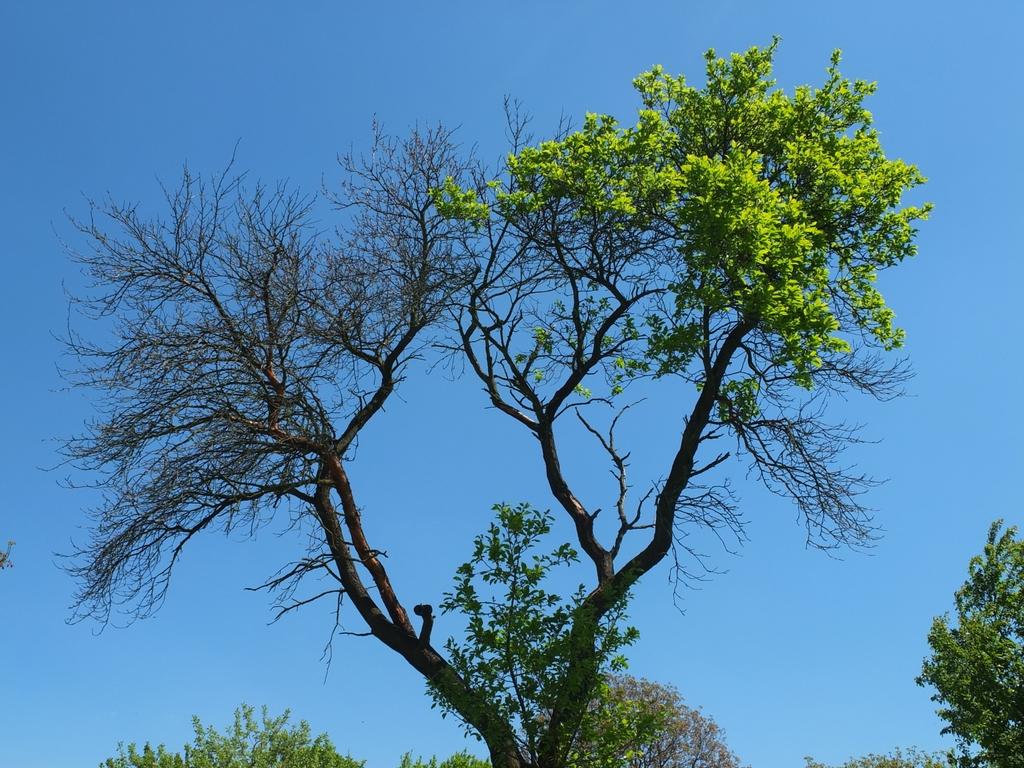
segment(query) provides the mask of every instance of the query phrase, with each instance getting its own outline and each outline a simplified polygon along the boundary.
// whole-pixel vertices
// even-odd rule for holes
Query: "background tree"
[[[550,533],[553,516],[525,505],[495,505],[496,519],[487,532],[475,538],[472,557],[458,569],[453,591],[446,594],[441,606],[443,613],[460,613],[467,620],[464,640],[449,639],[444,645],[454,669],[512,728],[516,751],[535,763],[539,758],[540,745],[574,659],[571,631],[587,592],[582,585],[566,598],[548,589],[547,583],[555,570],[578,562],[578,553],[566,543],[549,552],[536,551]],[[569,763],[576,765],[581,753],[588,768],[619,767],[621,756],[637,738],[644,721],[653,726],[654,718],[628,711],[601,690],[569,740]],[[593,655],[594,669],[599,676],[624,667],[621,651],[637,639],[636,629],[621,626],[625,601],[605,615],[595,630],[598,651]],[[462,716],[443,691],[434,687],[432,693],[444,712]]]
[[[896,749],[890,754],[885,755],[871,754],[858,758],[852,758],[836,768],[947,768],[948,763],[938,755],[911,748],[912,749]],[[805,768],[827,768],[829,767],[807,756]]]
[[[0,552],[0,570],[7,568],[13,567],[13,563],[10,558],[10,554],[14,544],[14,541],[8,541],[7,544],[6,549]]]
[[[886,159],[863,102],[874,86],[841,77],[835,56],[824,86],[783,93],[770,80],[774,45],[724,59],[708,52],[706,86],[697,89],[657,68],[635,80],[642,104],[636,126],[622,128],[611,116],[588,115],[581,129],[534,146],[513,114],[511,153],[504,168],[488,174],[460,154],[444,130],[416,133],[400,143],[379,134],[368,159],[344,158],[347,180],[335,202],[344,214],[339,238],[327,239],[311,220],[312,201],[282,189],[249,189],[226,174],[207,184],[189,174],[168,196],[169,218],[146,220],[134,205],[106,203],[81,228],[92,247],[78,257],[96,285],[80,306],[112,325],[109,345],[69,339],[79,364],[72,377],[96,393],[101,418],[86,434],[67,443],[70,460],[100,474],[105,496],[73,571],[80,578],[79,615],[106,619],[115,602],[145,614],[158,606],[183,547],[203,530],[253,531],[280,511],[310,535],[310,549],[267,582],[284,612],[324,597],[349,601],[372,634],[415,668],[487,745],[497,768],[563,768],[601,682],[601,629],[635,582],[674,551],[677,574],[690,572],[686,535],[699,530],[742,536],[742,520],[726,485],[712,474],[733,453],[714,441],[730,436],[768,488],[792,498],[805,519],[809,541],[821,547],[864,544],[874,530],[858,496],[872,481],[843,467],[838,455],[857,433],[827,420],[827,397],[850,388],[883,398],[897,393],[905,370],[883,356],[903,339],[875,283],[878,273],[914,253],[915,223],[927,209],[900,206],[902,193],[923,181],[914,166]],[[468,681],[431,642],[432,607],[419,603],[419,632],[388,574],[379,544],[370,544],[349,471],[356,439],[431,344],[444,345],[478,376],[492,405],[536,436],[548,484],[594,574],[567,627],[564,673],[533,756],[522,752],[497,696]],[[631,497],[627,453],[616,438],[622,391],[660,378],[680,407],[662,418],[680,437],[660,479]],[[616,483],[610,504],[596,503],[567,476],[559,449],[561,424],[570,411],[608,453]],[[321,576],[328,587],[298,591],[308,576]],[[591,414],[601,404],[614,408],[605,425]]]
[[[1003,529],[1002,521],[997,521],[991,526],[983,553],[970,559],[968,579],[955,595],[956,613],[955,623],[946,615],[935,618],[928,639],[933,653],[924,662],[918,684],[934,686],[936,692],[931,699],[941,705],[937,713],[948,723],[942,731],[957,737],[959,749],[957,763],[962,766],[993,766],[997,768],[1019,768],[1024,765],[1024,540],[1018,539],[1016,526]]]
[[[407,753],[402,757],[398,768],[489,768],[490,762],[476,757],[466,752],[459,752],[440,762],[434,756],[428,760],[412,757],[411,753]]]
[[[629,768],[741,768],[741,762],[725,743],[725,735],[715,721],[700,711],[686,705],[675,687],[619,673],[609,678],[605,698],[614,705],[606,710],[618,717],[621,724],[623,712],[634,722],[641,721],[632,728],[637,737],[620,752],[617,764]],[[585,749],[579,762],[581,766],[588,764]],[[616,726],[613,721],[603,726],[610,730]]]
[[[162,744],[154,750],[147,742],[141,752],[135,744],[119,745],[117,756],[103,762],[99,768],[363,768],[364,763],[339,754],[325,733],[312,739],[309,724],[304,721],[293,727],[288,727],[289,712],[272,719],[264,706],[258,721],[251,706],[243,705],[235,712],[233,725],[222,733],[211,727],[203,726],[198,717],[193,717],[194,741],[180,752],[170,752]]]

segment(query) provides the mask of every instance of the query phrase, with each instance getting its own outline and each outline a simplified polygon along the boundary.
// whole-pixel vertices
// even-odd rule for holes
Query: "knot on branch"
[[[434,619],[433,610],[431,604],[416,604],[413,609],[414,614],[422,618],[423,622],[419,636],[419,642],[422,647],[429,645],[431,631]]]

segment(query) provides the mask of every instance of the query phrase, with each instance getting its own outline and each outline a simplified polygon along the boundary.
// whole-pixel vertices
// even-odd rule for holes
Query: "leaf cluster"
[[[455,754],[439,762],[436,757],[431,757],[428,761],[421,758],[413,758],[411,753],[407,753],[402,756],[398,768],[491,768],[491,762],[474,756],[464,751]]]
[[[312,738],[309,723],[302,721],[294,726],[288,727],[288,711],[277,717],[270,717],[265,706],[257,719],[253,706],[243,705],[235,712],[233,724],[223,732],[202,724],[198,717],[193,718],[194,738],[192,743],[184,747],[183,752],[171,752],[161,745],[154,749],[147,743],[140,751],[136,744],[119,745],[117,755],[103,762],[99,768],[363,768],[364,762],[339,754],[325,733]]]
[[[573,767],[604,766],[611,768],[740,768],[740,761],[725,743],[725,735],[713,719],[699,710],[686,705],[675,687],[623,674],[608,676],[602,685],[602,691],[591,704],[596,716],[591,719],[592,731],[581,739],[570,763]]]
[[[550,532],[553,517],[524,503],[514,506],[499,504],[493,508],[497,519],[484,534],[475,537],[472,558],[458,568],[452,592],[447,593],[441,607],[444,612],[463,614],[468,625],[463,640],[449,639],[445,645],[453,668],[477,691],[481,692],[505,721],[514,725],[521,752],[535,762],[547,719],[568,679],[570,664],[577,655],[572,631],[591,622],[596,651],[587,673],[593,676],[592,691],[597,694],[602,671],[623,669],[625,661],[619,652],[638,638],[636,629],[620,627],[626,599],[594,623],[583,612],[585,592],[582,586],[566,598],[546,586],[554,572],[577,561],[577,552],[565,543],[548,552],[536,552],[536,548]],[[446,712],[459,712],[437,688],[431,689],[436,701]]]
[[[1019,768],[1024,765],[1024,541],[1013,526],[1003,528],[1002,520],[992,523],[983,553],[970,559],[968,579],[955,595],[955,621],[946,615],[934,619],[928,638],[932,653],[924,662],[918,684],[934,686],[936,692],[931,699],[941,705],[937,713],[948,723],[942,732],[956,736],[959,744],[958,764],[967,768],[991,765],[1000,768]]]
[[[809,388],[824,356],[851,351],[844,334],[866,335],[888,350],[901,344],[902,335],[875,284],[878,272],[913,254],[914,222],[927,216],[928,206],[899,207],[903,192],[925,181],[914,166],[886,158],[863,100],[876,90],[873,83],[842,78],[837,51],[821,88],[799,87],[792,96],[775,88],[770,72],[776,43],[723,59],[708,51],[706,86],[698,89],[656,67],[633,80],[642,102],[636,125],[623,127],[610,115],[588,114],[580,130],[560,139],[525,148],[507,161],[513,190],[496,194],[495,207],[500,216],[515,219],[561,207],[578,219],[598,221],[612,231],[650,230],[671,244],[660,265],[669,279],[674,307],[669,313],[646,318],[651,332],[649,355],[663,374],[683,369],[697,351],[692,343],[700,311],[731,312],[757,318],[759,331],[776,341],[772,363],[789,368],[795,381]]]
[[[852,758],[836,768],[947,768],[949,764],[942,756],[912,748],[906,749],[897,748],[890,754],[871,754],[857,758]],[[805,768],[829,768],[826,765],[809,757],[805,757]]]

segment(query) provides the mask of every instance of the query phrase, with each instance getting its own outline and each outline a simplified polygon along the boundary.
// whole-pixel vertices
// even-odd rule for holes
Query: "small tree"
[[[7,568],[13,567],[13,563],[10,558],[10,554],[14,544],[14,541],[8,541],[7,544],[6,549],[0,552],[0,570]]]
[[[573,656],[571,631],[586,593],[582,585],[568,598],[549,590],[546,583],[555,572],[578,561],[578,553],[566,543],[547,553],[536,551],[550,533],[552,516],[522,504],[515,507],[502,504],[494,507],[497,518],[486,533],[475,538],[472,558],[458,569],[454,590],[441,603],[443,614],[460,613],[468,625],[463,640],[451,638],[444,644],[454,669],[474,688],[485,692],[488,700],[497,703],[502,718],[513,725],[517,751],[535,760]],[[595,688],[589,707],[582,710],[562,760],[574,768],[739,768],[740,762],[724,743],[724,735],[712,719],[685,705],[675,688],[621,674],[626,662],[619,652],[637,639],[636,629],[621,626],[626,599],[617,609],[606,614],[596,632],[599,651],[594,657],[595,673],[604,680]],[[445,712],[459,715],[458,709],[439,690],[432,691]]]
[[[162,744],[154,750],[147,742],[141,752],[135,744],[119,745],[117,756],[103,762],[99,768],[363,768],[364,763],[339,754],[325,733],[312,739],[309,724],[304,721],[293,727],[288,727],[288,711],[275,718],[268,716],[265,706],[258,721],[252,706],[243,705],[235,712],[233,725],[222,733],[211,727],[203,726],[198,717],[193,717],[194,741],[180,752],[170,752]]]
[[[936,688],[932,700],[941,704],[937,714],[947,722],[942,732],[956,736],[958,743],[957,763],[965,768],[992,766],[996,768],[1021,768],[1024,764],[1024,540],[1017,538],[1017,527],[1004,528],[1001,520],[991,525],[983,553],[970,559],[968,579],[955,595],[956,615],[954,624],[947,614],[936,618],[927,637],[933,654],[925,660],[918,683]]]
[[[837,768],[948,768],[948,763],[943,758],[936,754],[923,752],[916,749],[897,749],[888,755],[870,754],[863,757],[850,759]],[[829,767],[807,756],[805,768],[829,768]]]
[[[609,678],[604,699],[613,705],[605,708],[611,716],[601,730],[608,731],[632,721],[633,736],[620,753],[616,764],[628,768],[740,768],[741,762],[725,743],[724,734],[712,718],[685,704],[677,688],[627,675],[617,675]],[[578,764],[585,767],[588,763],[585,750]],[[599,735],[595,747],[602,746]]]
[[[398,768],[490,768],[490,762],[476,757],[466,752],[459,752],[440,762],[434,756],[426,761],[421,758],[413,758],[411,753],[403,754]]]
[[[552,715],[579,651],[573,647],[573,627],[578,625],[587,590],[581,585],[568,598],[548,589],[547,582],[553,571],[577,563],[579,554],[566,543],[547,553],[535,551],[550,533],[552,516],[524,504],[513,507],[502,503],[494,508],[497,519],[486,533],[475,538],[472,558],[458,569],[454,588],[441,603],[443,613],[461,613],[467,624],[464,640],[451,638],[444,644],[454,669],[475,690],[480,691],[504,722],[511,724],[515,750],[535,763]],[[606,717],[608,708],[616,703],[600,694],[591,708],[581,709],[573,729],[568,733],[560,761],[565,762],[596,736],[605,753],[619,755],[636,736],[632,730],[613,727],[620,719]],[[621,627],[625,596],[617,607],[604,615],[593,631],[597,651],[591,655],[593,667],[577,673],[599,678],[625,665],[620,651],[637,639],[636,629]],[[464,718],[459,703],[441,688],[432,688],[436,700],[446,712]],[[598,759],[597,749],[590,749],[590,768],[600,768],[607,763]]]

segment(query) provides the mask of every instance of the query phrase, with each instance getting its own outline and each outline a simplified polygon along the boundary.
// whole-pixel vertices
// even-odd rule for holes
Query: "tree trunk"
[[[489,757],[493,768],[537,768],[523,760],[514,744],[497,744],[493,746],[489,746]]]

